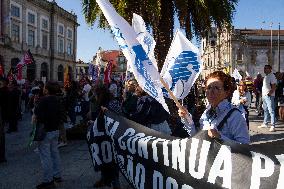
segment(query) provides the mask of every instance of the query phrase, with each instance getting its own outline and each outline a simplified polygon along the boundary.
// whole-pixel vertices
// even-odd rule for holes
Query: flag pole
[[[124,90],[123,90],[123,98],[124,100],[126,99],[126,92],[127,92],[127,90],[126,87],[128,87],[126,86],[127,85],[127,78],[128,78],[128,68],[126,69],[126,73],[125,73],[125,79],[124,79]],[[128,67],[128,66],[127,66]]]
[[[182,109],[182,106],[174,95],[172,91],[170,89],[168,85],[163,79],[163,78],[160,77],[160,80],[163,85],[168,92],[171,97],[174,101],[176,105],[179,109]]]

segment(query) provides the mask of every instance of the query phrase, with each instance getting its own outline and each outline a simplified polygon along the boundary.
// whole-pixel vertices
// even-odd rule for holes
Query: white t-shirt
[[[237,105],[235,106],[239,106],[240,104],[240,100],[242,99],[246,100],[246,103],[242,105],[249,107],[247,106],[250,106],[251,102],[251,96],[249,92],[245,92],[245,95],[244,96],[240,96],[240,92],[237,90],[235,90],[233,94],[232,101],[231,99],[232,104]]]
[[[271,89],[271,85],[273,84],[276,84],[277,82],[275,75],[273,73],[269,73],[271,74],[266,75],[263,80],[262,95],[263,96],[269,95],[268,94]],[[271,96],[275,96],[275,90],[271,95]]]
[[[83,94],[84,92],[83,98],[85,101],[89,101],[89,93],[91,89],[91,86],[89,84],[85,84],[87,85],[84,85],[83,90]]]

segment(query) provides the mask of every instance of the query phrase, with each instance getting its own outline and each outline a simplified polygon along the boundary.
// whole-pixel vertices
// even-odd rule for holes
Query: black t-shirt
[[[130,119],[145,126],[151,124],[158,124],[163,122],[169,118],[169,114],[168,113],[162,106],[158,101],[151,97],[147,95],[148,96],[141,97],[138,99],[137,106],[137,112],[133,113],[135,114],[130,115]]]
[[[46,96],[41,98],[38,104],[35,108],[34,112],[37,118],[37,121],[44,124],[45,129],[47,132],[54,131],[59,129],[59,125],[62,124],[62,119],[63,115],[62,109],[62,105],[58,97],[57,96],[49,95],[51,96]]]

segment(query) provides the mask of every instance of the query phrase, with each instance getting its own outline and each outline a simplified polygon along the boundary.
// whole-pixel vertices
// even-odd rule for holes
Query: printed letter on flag
[[[133,28],[128,24],[126,20],[121,17],[115,10],[111,4],[106,0],[96,0],[108,22],[111,27],[112,31],[116,38],[128,62],[131,66],[134,75],[140,86],[150,95],[154,98],[161,103],[164,109],[168,111],[168,108],[165,102],[162,91],[161,87],[162,85],[160,81],[160,75],[150,59],[149,58],[141,45],[136,38],[137,35]]]
[[[199,75],[202,69],[201,70],[202,63],[201,65],[201,60],[198,48],[193,45],[182,33],[181,31],[177,30],[173,40],[161,73],[161,75],[166,82],[168,83],[169,87],[177,99],[182,99],[186,97],[190,91],[191,88],[194,83]],[[168,92],[163,88],[164,95],[169,97]]]

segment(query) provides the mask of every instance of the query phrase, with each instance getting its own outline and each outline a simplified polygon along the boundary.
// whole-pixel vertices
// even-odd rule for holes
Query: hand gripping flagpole
[[[172,91],[170,89],[168,85],[163,79],[164,78],[160,78],[160,80],[163,85],[168,92],[170,96],[174,101],[176,105],[179,109],[182,109],[182,106],[178,100],[174,95]]]

